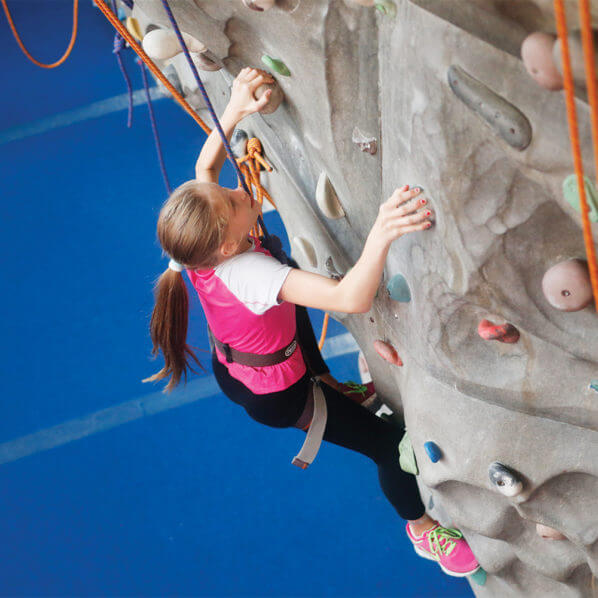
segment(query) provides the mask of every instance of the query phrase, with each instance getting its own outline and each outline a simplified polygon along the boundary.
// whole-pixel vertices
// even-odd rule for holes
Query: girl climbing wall
[[[407,533],[418,555],[437,561],[446,573],[457,576],[471,575],[480,567],[459,531],[442,527],[425,513],[414,476],[400,469],[397,447],[403,431],[358,405],[374,393],[373,385],[360,392],[334,380],[321,356],[305,307],[348,313],[364,313],[370,309],[391,243],[406,233],[430,228],[432,214],[419,188],[399,187],[381,207],[358,261],[342,280],[334,280],[278,262],[262,244],[261,240],[250,235],[262,208],[241,187],[231,190],[216,184],[226,155],[217,130],[209,135],[196,163],[196,178],[181,185],[173,192],[160,210],[157,231],[162,248],[172,259],[155,286],[156,302],[150,325],[154,354],[162,351],[166,365],[148,380],[156,381],[170,376],[167,391],[175,387],[197,359],[186,343],[188,316],[188,295],[181,271],[185,270],[197,292],[208,321],[214,344],[212,363],[215,377],[226,396],[243,407],[254,420],[275,428],[297,427],[310,433],[322,422],[323,439],[366,455],[377,465],[381,489],[400,517],[407,520]],[[260,85],[274,81],[267,73],[245,67],[233,82],[231,97],[221,119],[222,129],[229,140],[236,125],[246,116],[265,108],[272,92],[268,91],[257,101],[253,94]],[[325,403],[323,421],[318,406],[318,399]]]

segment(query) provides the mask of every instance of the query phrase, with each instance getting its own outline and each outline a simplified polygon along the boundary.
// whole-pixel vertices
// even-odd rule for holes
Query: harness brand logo
[[[292,355],[295,350],[297,345],[297,341],[295,339],[287,348],[285,351],[285,355],[286,357],[290,357]]]

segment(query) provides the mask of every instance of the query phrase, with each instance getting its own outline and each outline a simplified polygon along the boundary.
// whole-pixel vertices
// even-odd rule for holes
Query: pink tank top
[[[295,305],[287,302],[278,302],[277,297],[283,282],[291,268],[278,262],[261,244],[259,239],[251,238],[253,245],[249,250],[226,261],[211,270],[186,270],[189,278],[197,292],[209,325],[215,337],[221,341],[240,351],[261,354],[272,353],[290,344],[296,332]],[[284,390],[300,379],[307,371],[299,345],[290,358],[280,364],[264,367],[253,367],[226,362],[226,357],[216,349],[218,360],[227,367],[231,376],[240,381],[255,394],[265,394]]]

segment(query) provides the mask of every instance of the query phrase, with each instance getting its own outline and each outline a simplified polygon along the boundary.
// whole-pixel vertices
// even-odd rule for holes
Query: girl
[[[156,302],[150,323],[154,355],[161,350],[166,361],[162,370],[147,380],[159,380],[170,376],[167,391],[176,386],[197,358],[186,343],[188,316],[188,297],[182,273],[183,267],[199,296],[215,343],[212,358],[213,373],[224,394],[241,406],[257,421],[271,427],[308,429],[314,408],[310,377],[319,376],[328,414],[323,439],[366,455],[377,465],[381,489],[400,517],[407,520],[406,531],[417,553],[438,563],[449,575],[466,576],[480,568],[467,544],[458,531],[442,527],[425,512],[414,476],[403,471],[399,464],[397,447],[403,432],[346,397],[343,386],[332,377],[319,351],[305,307],[348,313],[365,313],[371,308],[391,242],[408,232],[428,230],[432,214],[418,188],[401,187],[382,205],[358,261],[342,280],[335,280],[280,263],[250,233],[262,208],[240,187],[233,190],[218,186],[218,176],[227,154],[216,129],[209,136],[196,162],[196,178],[179,186],[162,206],[156,231],[163,250],[173,259],[156,284]],[[256,101],[254,93],[261,84],[274,82],[271,76],[255,69],[244,68],[233,82],[231,97],[220,121],[228,140],[242,118],[262,109],[269,101],[270,91]]]

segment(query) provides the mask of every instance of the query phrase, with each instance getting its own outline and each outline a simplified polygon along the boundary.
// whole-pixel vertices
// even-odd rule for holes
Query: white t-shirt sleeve
[[[285,280],[292,268],[288,265],[282,264],[274,258],[259,252],[248,251],[224,262],[215,268],[215,274],[236,297],[251,311],[256,314],[262,314],[272,307],[279,304],[278,295]]]

